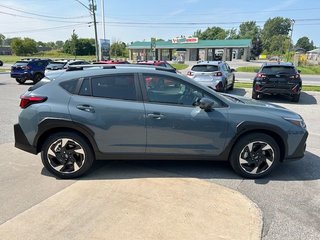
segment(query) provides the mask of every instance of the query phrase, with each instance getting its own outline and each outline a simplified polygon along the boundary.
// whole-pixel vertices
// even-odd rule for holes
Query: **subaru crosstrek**
[[[263,97],[263,95],[273,95],[277,94],[286,95],[290,97],[293,102],[299,102],[301,90],[302,90],[302,81],[300,75],[300,71],[296,69],[292,63],[284,62],[274,62],[272,63],[265,63],[262,65],[253,81],[252,98],[255,99],[259,99]]]
[[[45,71],[46,67],[51,61],[50,59],[37,59],[31,58],[33,59],[25,59],[18,61],[11,67],[11,71],[10,74],[12,78],[15,78],[18,83],[21,84],[25,83],[26,80],[31,80],[35,83],[39,82],[44,76]]]
[[[227,63],[223,61],[201,61],[194,65],[191,70],[187,72],[187,76],[203,85],[208,87],[216,91],[225,92],[229,89],[229,90],[233,90],[235,80],[234,69],[231,69]]]
[[[44,78],[21,96],[19,122],[14,127],[16,147],[34,154],[41,152],[42,162],[48,171],[61,178],[76,178],[87,172],[95,160],[116,159],[217,160],[229,161],[234,170],[243,177],[256,178],[269,174],[280,161],[303,158],[308,134],[303,119],[298,114],[278,106],[232,95],[220,94],[184,76],[169,72],[159,67],[149,67],[130,65],[104,66],[106,67],[74,67],[68,71],[56,71]]]

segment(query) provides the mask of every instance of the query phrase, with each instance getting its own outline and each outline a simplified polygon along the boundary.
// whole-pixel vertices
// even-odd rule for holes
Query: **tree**
[[[20,39],[22,38],[13,38],[11,42],[11,48],[14,54],[19,55],[24,55],[33,54],[37,52],[37,44],[35,40],[28,38]]]
[[[228,39],[239,39],[239,34],[238,36],[237,29],[235,28],[233,28],[229,30],[226,30],[227,37],[225,38]]]
[[[252,39],[256,38],[260,36],[261,32],[260,28],[257,26],[255,21],[248,21],[240,24],[239,29],[239,37],[242,39]]]
[[[60,40],[59,40],[55,42],[56,48],[57,49],[62,50],[63,48],[64,42]]]
[[[291,29],[291,20],[288,18],[276,17],[274,18],[269,18],[264,25],[264,27],[261,34],[261,37],[263,44],[264,49],[270,52],[274,51],[276,46],[274,44],[271,51],[271,43],[272,39],[276,36],[288,36],[289,33]],[[277,50],[281,52],[282,44],[281,44]],[[283,37],[278,37],[280,38],[276,38],[276,39],[285,38]]]
[[[94,55],[95,53],[95,47],[91,40],[90,39],[80,38],[82,39],[78,39],[77,46],[77,50],[76,54],[79,55],[83,56],[84,55]]]
[[[299,38],[295,46],[297,48],[302,48],[306,51],[309,51],[314,49],[315,48],[313,44],[313,41],[310,42],[309,38],[305,36],[300,38]]]
[[[198,37],[199,39],[206,40],[227,39],[227,32],[223,29],[219,27],[215,27],[215,26],[213,27],[208,27],[203,33],[201,30],[197,30],[194,34],[194,37]]]
[[[284,35],[275,35],[270,38],[270,42],[269,51],[270,53],[279,54],[283,54],[287,51],[288,45],[289,41],[290,43],[290,39],[288,36]]]
[[[2,46],[4,42],[5,38],[6,37],[2,34],[0,34],[0,46]]]
[[[118,41],[116,41],[112,43],[110,47],[110,53],[112,56],[119,57],[125,57],[127,56],[126,45],[124,42]]]

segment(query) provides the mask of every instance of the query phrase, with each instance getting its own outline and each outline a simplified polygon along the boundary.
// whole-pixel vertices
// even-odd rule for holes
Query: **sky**
[[[160,0],[156,1],[144,0],[95,0],[97,5],[98,38],[103,39],[102,16],[102,1],[104,1],[105,29],[105,36],[112,41],[121,41],[127,43],[135,41],[150,41],[151,37],[168,40],[178,36],[192,36],[195,31],[199,29],[203,31],[208,27],[217,26],[227,29],[238,28],[242,21],[256,21],[258,25],[262,27],[267,19],[279,16],[295,20],[292,35],[294,44],[300,37],[307,36],[316,46],[320,47],[320,0],[270,0],[266,1],[256,0],[226,0],[222,1],[212,0]],[[26,37],[45,42],[60,40],[64,41],[70,38],[73,31],[81,38],[94,38],[94,29],[89,11],[85,6],[89,5],[89,0],[0,0],[0,31],[6,38],[19,37]]]

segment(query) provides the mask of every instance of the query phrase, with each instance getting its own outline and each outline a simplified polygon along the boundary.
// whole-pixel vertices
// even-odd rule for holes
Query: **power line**
[[[43,21],[58,22],[73,23],[84,23],[86,22],[72,21],[57,20],[47,19],[40,19],[35,17],[27,16],[20,15],[12,13],[8,13],[0,11],[0,14],[9,15],[11,16],[25,18],[30,19],[34,19]]]
[[[31,32],[39,32],[51,30],[57,29],[61,29],[72,28],[79,26],[84,26],[84,25],[82,22],[81,24],[65,25],[61,26],[57,26],[48,28],[35,29],[23,30],[19,31],[5,32],[1,33],[4,34],[14,34],[26,32],[30,33]]]
[[[23,10],[11,7],[6,5],[0,4],[1,7],[9,9],[20,12],[31,15],[42,17],[48,18],[63,19],[76,19],[85,17],[89,17],[87,15],[81,16],[68,17],[56,16],[45,15],[36,13],[30,12]]]

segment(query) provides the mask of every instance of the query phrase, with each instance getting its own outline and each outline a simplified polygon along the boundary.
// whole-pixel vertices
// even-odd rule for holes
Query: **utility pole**
[[[290,41],[288,45],[287,56],[287,61],[289,61],[290,55],[290,46],[292,42],[293,29],[295,21],[294,19],[291,19],[291,28]]]
[[[93,16],[94,25],[95,37],[96,53],[96,61],[97,61],[101,60],[99,58],[99,48],[97,32],[97,25],[95,12],[96,10],[96,5],[94,4],[94,0],[91,0],[91,4],[89,4],[89,7],[91,12]]]

